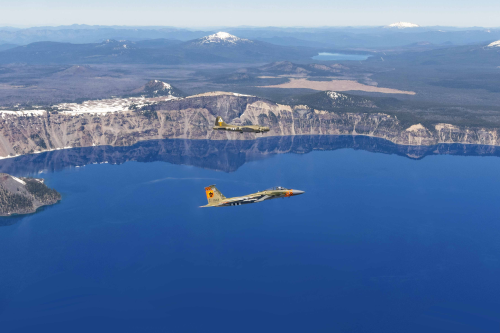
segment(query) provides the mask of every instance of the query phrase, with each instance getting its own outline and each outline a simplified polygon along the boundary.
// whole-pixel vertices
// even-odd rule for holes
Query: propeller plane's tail
[[[215,126],[220,126],[218,127],[225,126],[227,125],[222,118],[223,117],[217,116],[215,122]]]

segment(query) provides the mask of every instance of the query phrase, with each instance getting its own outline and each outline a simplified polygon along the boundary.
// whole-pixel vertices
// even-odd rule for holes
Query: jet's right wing
[[[269,198],[271,197],[267,195],[259,195],[257,196],[252,196],[238,197],[233,199],[229,199],[222,202],[220,206],[233,206],[245,204],[255,203],[260,202]]]

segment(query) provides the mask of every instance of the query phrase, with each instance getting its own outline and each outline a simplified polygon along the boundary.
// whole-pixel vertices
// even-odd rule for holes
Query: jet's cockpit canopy
[[[276,190],[288,190],[287,188],[279,186],[274,187],[266,189],[269,191]]]

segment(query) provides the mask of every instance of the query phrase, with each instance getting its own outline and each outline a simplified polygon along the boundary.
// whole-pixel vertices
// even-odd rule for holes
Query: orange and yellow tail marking
[[[206,187],[205,189],[206,191],[207,199],[209,199],[213,198],[214,194],[214,192],[211,187]]]

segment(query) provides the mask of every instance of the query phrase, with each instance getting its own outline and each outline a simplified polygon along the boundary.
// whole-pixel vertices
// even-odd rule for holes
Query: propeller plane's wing
[[[263,133],[269,131],[269,127],[262,126],[256,125],[237,125],[229,124],[225,123],[221,116],[217,116],[215,122],[215,124],[213,128],[215,130],[222,130],[233,131],[242,133],[246,132],[259,133]]]

